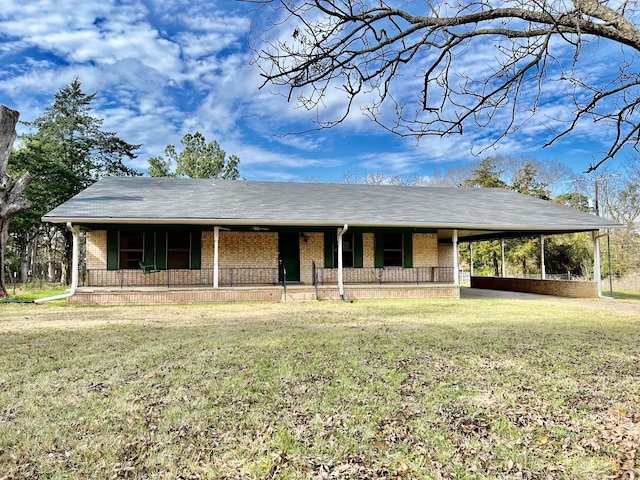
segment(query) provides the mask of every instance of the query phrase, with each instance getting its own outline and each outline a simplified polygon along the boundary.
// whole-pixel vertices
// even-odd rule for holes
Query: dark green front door
[[[300,281],[300,259],[299,234],[297,233],[279,233],[279,260],[280,268],[279,281],[283,281],[283,270],[286,270],[286,282],[296,282]]]

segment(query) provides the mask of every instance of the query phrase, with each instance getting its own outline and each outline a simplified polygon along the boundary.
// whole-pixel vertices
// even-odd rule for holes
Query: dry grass
[[[101,308],[16,304],[0,305],[0,478],[594,478],[631,478],[638,474],[640,434],[640,303],[631,301],[485,300],[227,305],[159,307]]]

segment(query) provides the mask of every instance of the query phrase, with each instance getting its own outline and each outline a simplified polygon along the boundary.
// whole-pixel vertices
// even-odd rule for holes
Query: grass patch
[[[633,300],[640,301],[640,292],[634,291],[614,291],[613,297],[616,299]]]
[[[90,308],[42,305],[2,305],[0,313],[0,478],[506,478],[630,478],[639,468],[637,448],[640,440],[639,304],[633,303],[550,301],[478,300],[221,305],[203,306]]]
[[[25,284],[17,284],[14,291],[13,285],[7,285],[8,296],[4,299],[0,299],[0,303],[15,302],[30,302],[34,300],[62,294],[66,292],[69,288],[68,286],[60,285],[43,284],[42,287],[36,282]],[[61,303],[62,306],[65,303]]]

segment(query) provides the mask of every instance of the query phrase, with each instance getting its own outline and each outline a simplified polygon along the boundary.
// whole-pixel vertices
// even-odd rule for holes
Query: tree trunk
[[[7,292],[5,284],[5,251],[8,240],[8,229],[9,223],[14,216],[30,208],[31,204],[22,194],[31,181],[31,176],[28,172],[22,175],[17,181],[13,182],[13,178],[7,173],[9,157],[11,152],[16,134],[15,127],[19,117],[19,112],[10,109],[0,104],[0,296],[6,296]]]

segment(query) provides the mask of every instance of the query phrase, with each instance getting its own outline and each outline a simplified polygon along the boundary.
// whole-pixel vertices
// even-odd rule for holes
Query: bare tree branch
[[[561,118],[548,118],[554,126],[546,145],[550,145],[574,131],[585,121],[598,123],[613,132],[608,150],[588,168],[591,172],[627,145],[640,148],[640,126],[638,115],[640,76],[635,65],[640,47],[640,32],[635,20],[640,11],[635,3],[600,0],[508,0],[497,5],[489,0],[406,3],[402,9],[396,7],[400,2],[353,0],[262,0],[263,8],[272,8],[275,16],[269,27],[256,33],[261,43],[254,53],[266,85],[283,86],[286,98],[309,110],[316,110],[318,128],[330,128],[344,121],[356,105],[377,124],[401,137],[445,136],[463,133],[470,125],[487,129],[487,142],[480,151],[493,146],[506,136],[514,133],[538,113],[545,100],[544,92],[568,97],[573,108]],[[606,81],[581,77],[579,67],[586,54],[596,55],[602,44],[619,46],[623,61],[617,63],[618,75]],[[325,100],[336,90],[340,90],[346,99],[341,113],[326,108]],[[420,87],[406,79],[421,75]],[[473,62],[480,51],[485,59]]]

